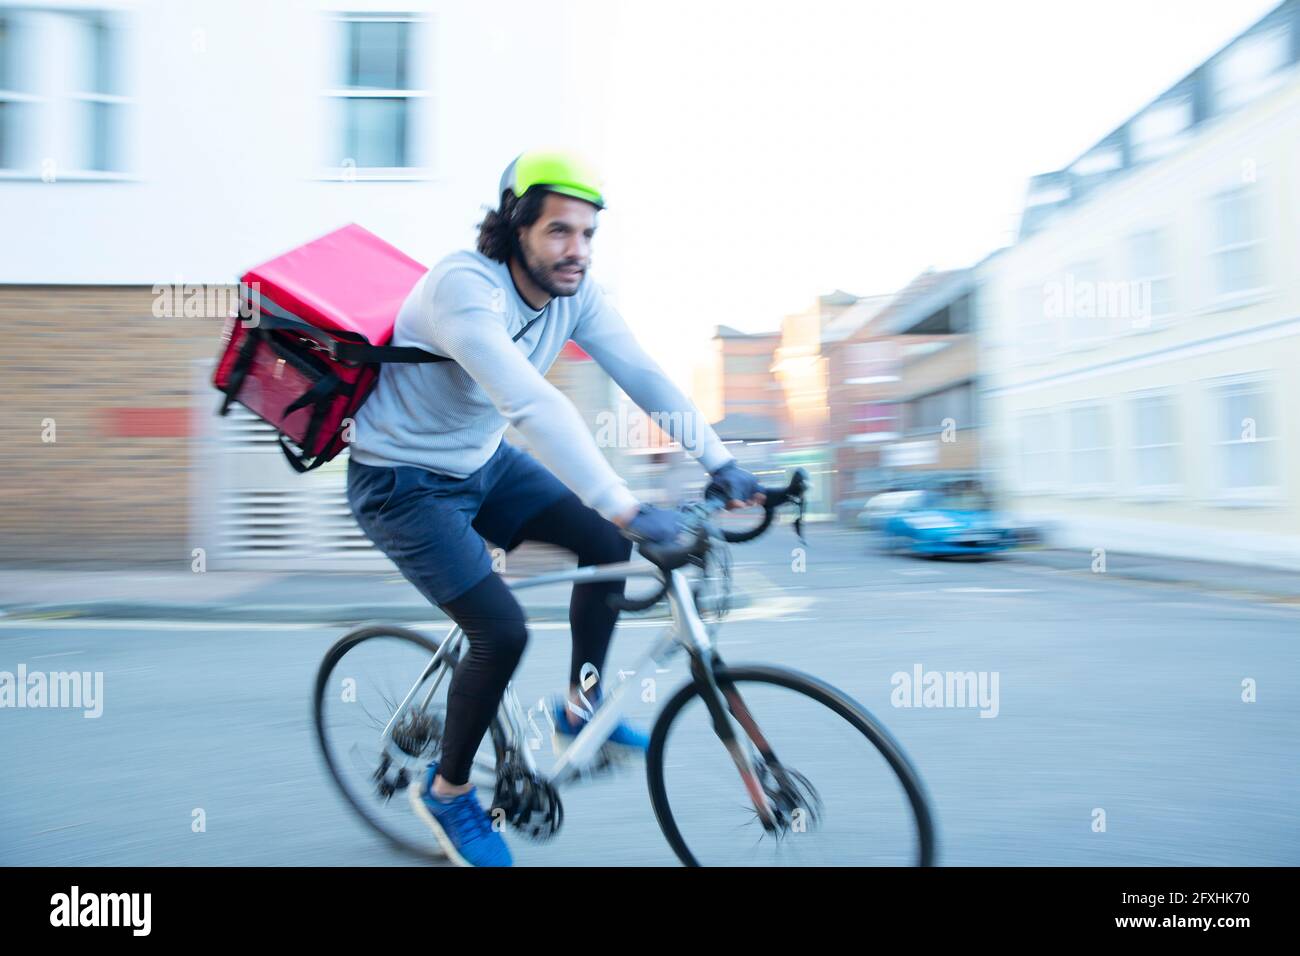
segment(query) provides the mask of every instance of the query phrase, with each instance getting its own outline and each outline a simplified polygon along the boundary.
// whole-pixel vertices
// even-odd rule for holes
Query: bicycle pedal
[[[602,774],[611,773],[634,764],[636,760],[636,753],[634,749],[610,742],[605,742],[598,751],[593,763],[593,769]]]

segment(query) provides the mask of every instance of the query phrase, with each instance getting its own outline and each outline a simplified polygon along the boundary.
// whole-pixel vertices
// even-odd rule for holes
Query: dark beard
[[[557,288],[549,279],[549,269],[544,274],[533,267],[526,252],[521,244],[516,243],[516,258],[525,273],[532,282],[552,297],[565,297],[575,295],[577,290],[570,292]],[[582,288],[580,282],[578,288]]]

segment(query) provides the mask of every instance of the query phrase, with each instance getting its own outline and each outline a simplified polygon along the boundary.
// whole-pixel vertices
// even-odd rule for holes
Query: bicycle
[[[644,611],[667,599],[671,622],[633,669],[639,675],[683,649],[689,658],[690,680],[667,699],[653,725],[645,765],[652,806],[662,832],[681,864],[734,863],[725,854],[773,848],[779,863],[805,864],[812,848],[830,846],[830,865],[850,864],[865,856],[871,863],[933,865],[936,850],[932,817],[921,779],[900,745],[865,708],[836,688],[812,676],[777,666],[724,664],[713,638],[730,604],[728,543],[751,541],[767,530],[781,504],[798,505],[794,528],[801,541],[807,474],[798,468],[786,488],[766,488],[763,521],[744,531],[721,530],[709,519],[726,504],[709,497],[684,508],[689,541],[669,545],[639,544],[643,560],[552,572],[509,583],[515,591],[554,583],[654,578],[659,588],[642,599],[616,595],[610,602],[626,612]],[[440,642],[409,629],[379,624],[366,626],[345,635],[327,653],[318,673],[314,697],[317,737],[328,768],[349,804],[370,826],[398,848],[429,859],[443,855],[397,795],[422,777],[422,769],[438,754],[446,702],[435,700],[459,661],[464,632],[454,624]],[[605,741],[625,710],[623,702],[630,681],[619,681],[594,706],[582,696],[589,720],[545,773],[534,758],[543,734],[521,704],[512,680],[474,762],[470,780],[493,792],[492,819],[540,842],[555,836],[564,821],[560,789],[609,769],[614,762]],[[826,733],[788,732],[790,705],[753,708],[772,691],[790,692],[797,701],[822,705],[812,713],[836,719]],[[392,685],[375,680],[376,695],[362,704],[353,672],[383,643]],[[349,747],[328,708],[338,688],[344,719],[364,715],[358,741]],[[845,808],[827,812],[827,784],[842,784],[849,793]],[[800,766],[784,757],[810,743],[814,750]],[[828,737],[836,729],[847,732],[848,744]],[[762,729],[754,715],[759,710],[770,716]],[[861,759],[848,748],[865,740]],[[686,575],[692,566],[702,573],[693,583]],[[709,626],[702,615],[716,612],[717,620]]]

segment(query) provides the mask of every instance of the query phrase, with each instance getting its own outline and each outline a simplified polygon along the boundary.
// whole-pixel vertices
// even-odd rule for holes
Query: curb
[[[158,620],[221,623],[297,623],[321,625],[348,625],[367,622],[406,624],[448,619],[436,605],[397,605],[361,604],[328,606],[314,605],[174,604],[106,600],[75,603],[12,605],[0,608],[0,620]],[[547,620],[568,620],[569,604],[530,605],[523,604],[528,619]],[[669,619],[668,606],[662,603],[652,610],[627,614],[625,619]],[[747,607],[752,603],[746,594],[735,589],[731,595],[731,608]]]
[[[1053,561],[1039,560],[1023,554],[1008,555],[1010,560],[1037,567],[1049,569],[1072,575],[1082,575],[1123,580],[1170,587],[1193,588],[1209,593],[1284,602],[1300,603],[1300,574],[1294,589],[1271,589],[1267,586],[1249,585],[1239,581],[1227,581],[1174,573],[1164,573],[1143,567],[1129,569],[1112,567],[1100,574],[1093,574],[1084,559],[1079,567],[1065,566]]]

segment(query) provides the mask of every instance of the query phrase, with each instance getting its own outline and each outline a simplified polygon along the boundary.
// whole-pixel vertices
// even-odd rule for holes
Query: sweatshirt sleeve
[[[587,304],[572,336],[575,342],[594,358],[634,402],[708,471],[713,472],[733,458],[698,408],[671,380],[635,339],[622,316],[605,299],[599,288],[592,284]]]
[[[536,456],[587,505],[610,521],[638,506],[638,501],[599,450],[576,407],[528,361],[508,333],[503,313],[493,296],[496,286],[490,279],[470,269],[454,269],[424,289],[421,313],[429,324],[428,341],[435,351],[454,360],[487,394],[500,414],[526,438]]]

